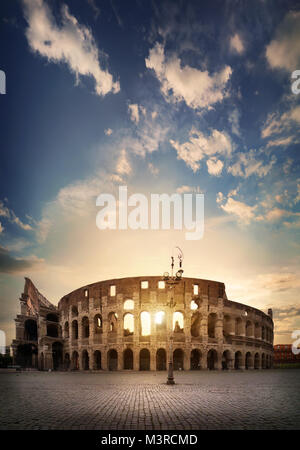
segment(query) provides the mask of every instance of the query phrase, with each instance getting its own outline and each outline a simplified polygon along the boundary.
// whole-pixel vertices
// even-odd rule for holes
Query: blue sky
[[[47,1],[37,0],[13,1],[3,0],[0,5],[1,45],[0,69],[5,71],[7,93],[0,96],[1,150],[0,179],[0,293],[1,309],[0,326],[11,339],[24,276],[29,276],[45,296],[55,303],[66,293],[84,284],[111,277],[161,273],[168,268],[170,253],[174,245],[181,245],[185,255],[185,275],[225,281],[228,297],[265,310],[273,306],[276,321],[275,338],[278,343],[290,342],[290,334],[300,326],[299,293],[299,264],[300,192],[299,155],[300,94],[291,93],[292,71],[300,69],[300,9],[297,1],[217,1],[207,2],[185,1]],[[205,197],[205,232],[202,240],[194,242],[184,240],[184,231],[100,231],[94,222],[98,211],[94,201],[100,193],[116,193],[119,185],[127,185],[129,192],[151,193],[202,192]]]

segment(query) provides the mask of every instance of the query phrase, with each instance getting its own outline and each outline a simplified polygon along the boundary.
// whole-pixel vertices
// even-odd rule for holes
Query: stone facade
[[[49,302],[39,293],[30,280],[26,279],[24,293],[21,298],[21,314],[16,317],[16,339],[13,343],[15,362],[24,365],[30,365],[30,355],[24,357],[24,346],[32,346],[31,365],[40,369],[87,370],[165,370],[172,353],[175,370],[206,369],[259,369],[273,367],[273,330],[272,309],[266,314],[259,310],[243,304],[228,300],[223,283],[195,278],[183,278],[173,289],[164,282],[161,277],[147,276],[107,280],[82,287],[64,296],[56,307]],[[173,299],[174,307],[170,307],[170,299]]]

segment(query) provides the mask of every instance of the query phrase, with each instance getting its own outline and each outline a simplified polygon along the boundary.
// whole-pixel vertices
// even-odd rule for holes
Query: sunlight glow
[[[145,311],[144,310],[141,314],[141,335],[143,336],[147,336],[151,334],[151,320],[150,313]]]

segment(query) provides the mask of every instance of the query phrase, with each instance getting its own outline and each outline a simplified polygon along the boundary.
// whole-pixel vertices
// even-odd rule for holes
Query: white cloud
[[[230,38],[230,47],[231,51],[238,53],[238,54],[242,54],[244,51],[245,50],[243,42],[241,38],[237,32],[235,35]]]
[[[294,125],[300,125],[300,105],[292,108],[288,111],[282,114],[277,113],[273,113],[269,115],[264,126],[262,130],[262,137],[267,138],[274,134],[278,134],[284,132],[289,132]]]
[[[276,162],[275,156],[272,156],[268,164],[264,164],[262,160],[256,159],[254,150],[251,150],[247,153],[238,153],[237,157],[237,161],[233,164],[226,170],[234,176],[238,176],[242,177],[247,178],[252,175],[256,175],[260,177],[266,176],[268,174],[272,167]]]
[[[149,51],[149,56],[145,61],[147,68],[154,70],[156,76],[161,84],[161,91],[167,100],[176,102],[185,101],[188,106],[194,109],[203,108],[207,108],[216,103],[222,101],[227,94],[226,90],[226,86],[231,75],[232,71],[230,66],[226,66],[220,72],[210,75],[207,70],[202,71],[198,69],[188,66],[181,66],[181,62],[179,58],[175,56],[166,60],[163,46],[158,43]]]
[[[217,154],[230,155],[232,148],[231,142],[229,138],[226,134],[215,129],[208,138],[202,133],[192,128],[189,134],[190,136],[189,141],[182,144],[174,140],[170,140],[171,145],[177,150],[177,158],[183,160],[195,173],[200,167],[199,161],[208,156],[210,158]]]
[[[240,128],[239,124],[240,114],[238,110],[236,109],[235,109],[229,114],[228,118],[231,125],[232,131],[232,132],[238,136],[240,136]]]
[[[224,165],[222,161],[221,160],[217,160],[217,158],[213,157],[211,159],[207,160],[208,173],[211,175],[213,175],[217,176],[221,175],[222,170]]]
[[[279,26],[276,32],[275,37],[266,48],[266,57],[271,67],[274,68],[283,69],[288,71],[292,71],[300,67],[300,48],[299,44],[300,40],[300,11],[290,11],[285,17],[283,21]]]
[[[153,111],[151,114],[152,119],[155,120],[157,116],[158,112],[157,114],[157,111]]]
[[[190,186],[184,185],[181,186],[176,189],[177,194],[178,192],[179,194],[192,192],[194,188]]]
[[[28,231],[28,230],[32,230],[32,226],[21,221],[22,220],[18,217],[17,217],[13,210],[9,208],[0,200],[0,216],[5,218],[6,219],[11,223],[13,223],[20,227],[22,229]]]
[[[119,92],[120,88],[119,82],[114,82],[112,76],[107,69],[102,68],[99,59],[99,52],[97,46],[90,30],[85,26],[80,24],[75,17],[71,15],[67,6],[63,4],[61,10],[61,26],[55,22],[55,18],[47,4],[42,0],[23,0],[25,16],[29,26],[26,30],[26,36],[31,49],[52,62],[62,62],[66,63],[71,71],[75,73],[77,82],[80,75],[90,76],[94,78],[95,84],[95,91],[97,95],[105,95],[111,92],[115,93]]]
[[[279,138],[274,140],[270,140],[267,144],[267,148],[270,147],[275,147],[282,146],[286,147],[295,141],[293,136],[290,136],[286,138]]]
[[[221,203],[224,199],[223,193],[218,193],[217,197],[217,201],[222,209],[227,213],[232,214],[237,217],[239,222],[247,224],[252,220],[255,219],[255,212],[256,206],[250,206],[245,203],[236,200],[231,197],[227,199],[226,203],[222,205]]]
[[[120,156],[117,162],[116,169],[117,173],[120,175],[128,175],[131,173],[132,169],[127,157],[127,154],[125,149],[122,149],[121,152]]]
[[[130,111],[130,116],[131,120],[137,124],[138,124],[139,120],[139,108],[137,104],[129,104],[128,107],[129,113]]]
[[[104,133],[108,136],[112,135],[113,131],[113,130],[109,128],[105,130]]]

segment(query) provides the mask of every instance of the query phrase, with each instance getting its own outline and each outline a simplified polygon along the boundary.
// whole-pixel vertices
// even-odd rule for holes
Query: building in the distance
[[[174,368],[179,370],[202,369],[259,369],[273,367],[273,330],[272,309],[267,314],[255,308],[236,302],[228,300],[223,283],[195,278],[183,278],[172,290],[159,276],[144,276],[100,281],[77,289],[63,297],[59,302],[57,307],[50,303],[36,288],[30,280],[26,277],[24,292],[20,298],[21,312],[16,318],[16,338],[13,342],[14,363],[43,370],[53,369],[74,370],[165,370],[172,349]],[[169,307],[171,296],[175,304],[173,308]]]
[[[300,363],[300,353],[297,355],[293,353],[292,348],[292,344],[278,344],[274,346],[274,364],[296,363]]]

